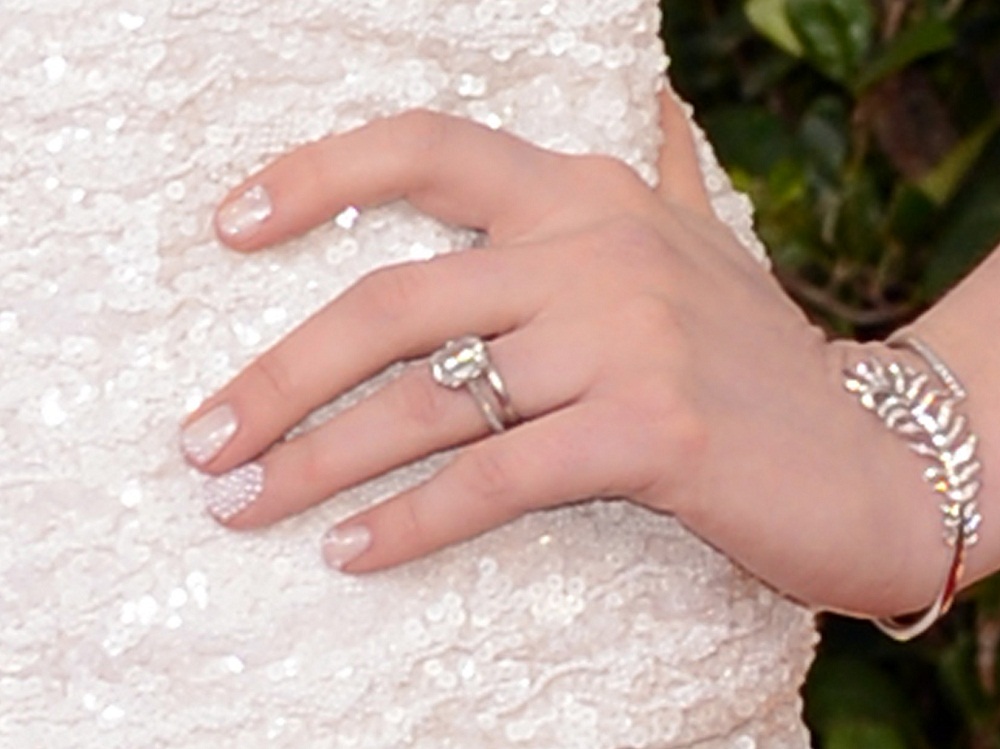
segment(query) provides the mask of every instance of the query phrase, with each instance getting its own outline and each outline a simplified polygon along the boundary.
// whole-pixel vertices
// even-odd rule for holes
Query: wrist
[[[919,338],[895,335],[889,344],[835,344],[844,377],[844,387],[884,435],[870,442],[878,465],[888,470],[889,480],[879,491],[880,472],[875,472],[874,500],[889,516],[884,518],[886,538],[897,537],[900,543],[887,544],[886,570],[894,570],[894,580],[887,581],[886,599],[870,607],[872,614],[884,618],[883,609],[895,614],[917,610],[923,613],[900,620],[880,619],[879,626],[898,639],[907,639],[923,632],[949,608],[963,572],[966,552],[977,540],[980,519],[977,502],[980,466],[976,454],[978,439],[970,427],[964,411],[965,390],[946,364]]]

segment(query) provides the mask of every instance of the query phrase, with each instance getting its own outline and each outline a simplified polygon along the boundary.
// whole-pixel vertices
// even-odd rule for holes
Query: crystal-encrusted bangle
[[[877,619],[876,625],[896,640],[909,640],[923,633],[949,610],[958,589],[968,548],[976,543],[982,519],[978,507],[977,498],[981,485],[981,465],[976,455],[978,438],[969,428],[967,418],[957,411],[967,392],[957,378],[927,344],[914,336],[900,335],[889,338],[889,346],[908,349],[924,360],[931,372],[924,372],[894,361],[886,364],[873,356],[844,371],[845,389],[857,396],[860,404],[879,418],[887,428],[906,439],[911,449],[931,462],[923,474],[939,498],[946,544],[952,549],[951,563],[937,597],[927,610],[913,617]]]

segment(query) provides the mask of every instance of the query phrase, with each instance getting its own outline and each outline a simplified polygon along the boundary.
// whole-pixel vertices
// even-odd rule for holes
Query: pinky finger
[[[353,573],[373,571],[410,561],[505,524],[530,511],[589,497],[622,493],[613,477],[625,475],[622,456],[598,447],[607,443],[593,437],[606,431],[608,421],[596,406],[589,404],[565,409],[467,447],[432,479],[351,518],[331,529],[323,540],[323,555],[329,566]]]

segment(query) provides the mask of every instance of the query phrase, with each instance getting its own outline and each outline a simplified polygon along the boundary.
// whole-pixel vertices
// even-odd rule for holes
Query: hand
[[[773,280],[711,215],[682,119],[668,105],[664,122],[677,131],[663,164],[666,178],[658,195],[627,167],[611,158],[560,156],[463,120],[415,111],[305,146],[279,159],[233,192],[220,212],[220,235],[237,250],[254,251],[320,225],[348,205],[371,206],[401,197],[444,221],[485,231],[490,247],[379,270],[364,278],[252,364],[188,419],[188,457],[204,471],[224,476],[213,484],[210,509],[231,528],[256,528],[301,511],[350,486],[437,451],[462,445],[454,460],[431,480],[343,522],[326,539],[328,561],[355,574],[396,565],[486,531],[535,509],[593,497],[623,496],[657,511],[674,513],[690,528],[784,592],[812,604],[884,615],[919,608],[931,600],[947,562],[934,512],[913,499],[926,491],[912,455],[843,393],[839,372],[853,354],[846,344],[831,345],[806,320]],[[398,360],[419,359],[468,332],[485,338],[523,422],[494,436],[470,394],[435,385],[425,363],[415,364],[383,389],[310,433],[285,442],[279,439],[310,411]]]

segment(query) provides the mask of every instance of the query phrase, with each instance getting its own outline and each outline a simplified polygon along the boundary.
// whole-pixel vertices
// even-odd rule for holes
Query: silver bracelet
[[[967,417],[957,412],[957,406],[966,398],[966,390],[951,371],[926,343],[912,336],[894,335],[887,341],[891,347],[908,349],[921,357],[931,370],[929,374],[894,361],[884,364],[874,356],[844,371],[846,389],[856,395],[862,407],[874,413],[887,428],[905,438],[913,451],[932,461],[922,474],[937,494],[943,522],[945,543],[952,549],[951,563],[936,599],[926,611],[913,617],[876,619],[875,623],[882,631],[897,640],[909,640],[923,633],[948,611],[954,600],[964,568],[967,549],[976,543],[982,519],[978,508],[977,497],[981,488],[980,473],[982,467],[976,456],[978,438],[968,427]],[[933,386],[931,372],[938,379],[944,390]]]

